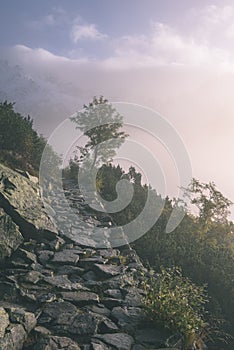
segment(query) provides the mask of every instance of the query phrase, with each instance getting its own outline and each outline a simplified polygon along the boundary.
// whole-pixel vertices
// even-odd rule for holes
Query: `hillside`
[[[133,350],[142,349],[160,349],[167,347],[170,342],[170,332],[153,327],[145,322],[142,306],[143,289],[138,286],[143,272],[147,275],[147,271],[143,266],[134,250],[127,245],[121,249],[97,249],[87,237],[87,231],[83,235],[81,223],[76,229],[80,231],[73,240],[66,230],[58,233],[52,221],[47,215],[39,195],[39,189],[38,185],[30,181],[26,174],[21,174],[0,165],[0,204],[1,208],[0,225],[0,254],[1,260],[0,283],[0,348],[10,350],[32,349],[36,350],[59,349],[75,350],[82,349],[111,349]],[[74,203],[78,204],[79,209],[83,208],[81,220],[87,220],[95,225],[102,223],[89,217],[85,210],[78,190],[73,190],[69,195]],[[63,216],[63,208],[58,206],[56,215]]]
[[[54,152],[51,147],[47,147],[47,161],[41,158],[47,141],[33,129],[33,120],[14,111],[14,104],[3,101],[0,105],[0,252],[1,267],[0,280],[0,297],[2,318],[0,344],[0,349],[25,350],[71,349],[79,347],[83,350],[121,349],[138,350],[172,348],[180,350],[223,349],[233,350],[233,271],[234,266],[233,241],[233,224],[228,218],[231,202],[216,187],[214,183],[202,183],[194,179],[185,191],[191,203],[197,205],[198,215],[194,215],[187,207],[181,207],[185,218],[170,235],[166,233],[167,222],[178,203],[168,197],[164,199],[153,188],[142,183],[142,175],[132,166],[126,171],[110,162],[100,167],[96,175],[96,183],[100,196],[107,201],[114,201],[116,197],[116,185],[123,178],[132,184],[134,194],[130,204],[119,211],[110,214],[104,214],[89,207],[93,200],[93,193],[80,191],[77,176],[82,159],[76,156],[63,171],[58,171],[64,180],[58,184],[54,180],[62,160]],[[148,194],[153,198],[149,212],[154,215],[158,204],[163,203],[163,209],[157,221],[146,234],[129,244],[129,237],[123,227],[134,220],[143,211]],[[123,137],[128,136],[120,131],[121,117],[114,129],[96,129],[88,136],[93,139],[83,147],[84,154],[95,146],[97,137],[108,137],[114,132]],[[46,176],[39,186],[37,176],[42,162],[45,166]],[[85,124],[94,105],[90,102],[80,120]],[[145,223],[143,218],[133,230],[135,240]],[[105,103],[109,109],[107,100],[94,97],[94,104]],[[80,320],[73,332],[72,328],[76,319]],[[65,312],[67,307],[72,313],[72,318]],[[107,154],[114,153],[114,148],[109,148]],[[89,322],[93,325],[89,331]]]

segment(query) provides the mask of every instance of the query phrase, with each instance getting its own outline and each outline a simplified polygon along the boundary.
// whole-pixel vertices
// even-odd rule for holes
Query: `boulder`
[[[0,338],[3,338],[5,333],[5,331],[9,324],[9,316],[2,306],[0,309]]]
[[[34,328],[36,324],[36,320],[35,316],[31,313],[27,312],[23,309],[19,307],[0,307],[0,350],[22,350],[25,341],[30,331]]]
[[[18,228],[18,227],[6,213],[0,207],[0,261],[2,261],[5,257],[9,257],[15,249],[17,249],[20,244],[22,243],[23,239],[23,238]]]
[[[19,227],[21,232],[24,237],[28,238],[32,237],[38,240],[46,238],[51,240],[55,238],[57,231],[51,220],[48,216],[40,196],[39,186],[32,182],[24,176],[0,164],[0,206],[12,219]]]

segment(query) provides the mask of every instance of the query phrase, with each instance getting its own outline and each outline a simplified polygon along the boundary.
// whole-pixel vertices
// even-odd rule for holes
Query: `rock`
[[[102,340],[97,339],[93,339],[91,343],[92,349],[93,350],[110,350],[114,348],[108,346],[101,341]]]
[[[109,317],[109,316],[111,312],[111,311],[102,304],[97,304],[99,305],[90,305],[84,308],[87,310],[100,315],[104,316]]]
[[[111,315],[111,319],[112,319],[117,322],[117,324],[122,330],[133,333],[137,328],[139,324],[142,319],[142,310],[141,308],[133,307],[116,307],[112,310]]]
[[[72,227],[69,231],[70,232],[66,231],[65,230],[64,235],[69,238],[74,242],[84,247],[95,247],[97,244],[93,239],[88,237],[86,232],[85,231],[82,235],[82,231]]]
[[[103,297],[102,302],[107,308],[112,309],[115,307],[120,306],[122,305],[123,301],[119,299],[111,298],[104,298]]]
[[[34,176],[31,175],[28,171],[24,171],[20,169],[15,169],[15,171],[28,179],[35,184],[38,184],[39,182],[39,181],[38,177]]]
[[[25,238],[34,238],[38,240],[49,239],[51,240],[55,238],[57,231],[54,225],[46,213],[43,203],[39,195],[39,189],[38,185],[32,183],[31,181],[20,174],[0,164],[0,206],[12,219],[19,227],[21,232]]]
[[[22,350],[23,346],[29,332],[34,328],[36,324],[36,320],[35,316],[31,313],[27,312],[21,308],[10,307],[4,308],[0,307],[0,350]]]
[[[9,315],[7,313],[4,309],[5,308],[0,307],[0,338],[3,338],[5,334],[5,331],[9,324]]]
[[[44,277],[43,279],[44,281],[58,289],[69,290],[85,289],[87,289],[78,283],[74,283],[70,281],[66,275],[56,275],[58,276]]]
[[[118,275],[122,272],[122,270],[120,266],[112,265],[94,264],[94,268],[95,270],[99,275],[101,277],[105,279]]]
[[[34,315],[34,314],[27,312],[21,308],[17,308],[11,307],[13,308],[6,308],[9,314],[10,320],[13,323],[18,323],[22,324],[24,328],[27,332],[28,334],[36,325],[36,319]]]
[[[102,284],[103,288],[106,288],[103,290],[110,289],[115,289],[126,288],[133,285],[134,280],[132,274],[128,272],[129,273],[122,271],[124,272],[111,278],[106,279],[102,280]]]
[[[51,249],[56,251],[60,249],[65,243],[64,239],[60,238],[62,237],[56,236],[54,240],[50,242],[49,241],[49,245]]]
[[[26,237],[31,237],[39,240],[45,238],[50,239],[54,238],[57,231],[47,214],[44,208],[44,205],[39,195],[39,187],[23,176],[16,172],[0,164],[0,205],[4,210],[20,228],[21,233]]]
[[[56,325],[64,325],[68,327],[69,326],[70,327],[72,319],[74,318],[77,312],[77,308],[72,304],[68,302],[60,301],[55,301],[46,305],[45,305],[44,309],[38,320],[38,324],[47,327],[47,325],[51,324]]]
[[[27,273],[20,278],[21,281],[28,282],[34,284],[38,283],[41,279],[42,278],[42,274],[40,272],[36,271],[31,271]]]
[[[104,290],[104,294],[112,298],[118,299],[122,299],[122,294],[120,290],[118,289],[109,289],[105,291]]]
[[[75,250],[71,250],[67,249],[55,253],[53,258],[52,261],[53,263],[60,264],[69,264],[74,265],[78,263],[79,259],[79,251]]]
[[[102,342],[106,344],[112,346],[117,349],[120,350],[130,350],[134,342],[133,338],[129,335],[124,333],[113,333],[115,334],[96,335],[93,339],[92,337],[92,342],[95,342],[96,338],[98,340],[104,341]]]
[[[43,265],[47,265],[45,264],[53,257],[54,253],[52,251],[48,250],[44,250],[44,251],[39,252],[38,257],[39,262]]]
[[[97,254],[97,251],[91,248],[86,248],[84,249],[83,250],[83,257],[86,258],[92,257],[93,255]]]
[[[82,314],[77,314],[73,321],[69,326],[68,332],[75,337],[77,340],[82,341],[89,341],[91,338],[96,332],[99,320],[98,319],[98,318],[92,315],[86,313]]]
[[[128,306],[139,307],[143,306],[142,305],[142,302],[143,296],[140,289],[135,288],[131,288],[131,289],[126,290],[127,293],[124,299],[124,304]]]
[[[0,300],[4,302],[2,303],[9,302],[13,302],[18,299],[18,295],[19,295],[17,288],[12,282],[4,281],[6,282],[0,282]]]
[[[137,344],[134,345],[132,350],[147,350],[144,346]]]
[[[90,271],[86,272],[86,273],[82,275],[83,279],[87,281],[97,281],[98,279],[97,274],[92,271]]]
[[[33,253],[24,249],[20,248],[20,250],[19,248],[15,254],[16,257],[19,257],[23,259],[23,261],[29,264],[36,263],[37,261],[36,255]]]
[[[127,248],[129,249],[125,249],[122,251],[122,255],[125,257],[126,257],[126,264],[135,263],[140,266],[143,266],[138,255],[137,254],[135,250],[131,249]]]
[[[56,270],[57,271],[57,275],[66,275],[71,276],[75,275],[77,278],[77,275],[82,275],[84,273],[84,269],[81,268],[76,266],[68,265],[61,265],[63,266],[58,266]]]
[[[50,329],[58,335],[66,336],[71,337],[80,341],[84,341],[89,339],[96,331],[99,322],[98,318],[90,314],[83,312],[78,312],[77,308],[72,304],[68,302],[64,301],[53,302],[45,306],[42,314],[38,320],[38,324]]]
[[[4,347],[5,345],[7,350],[21,350],[25,341],[27,336],[26,332],[24,328],[21,324],[14,324],[16,325],[12,325],[8,328],[8,332],[5,337],[5,338],[2,339],[2,344],[0,339],[0,349],[4,349]]]
[[[52,333],[47,329],[47,328],[40,326],[36,326],[33,331],[35,334],[44,335],[48,335]]]
[[[19,231],[18,227],[6,213],[0,208],[0,262],[6,257],[10,256],[14,250],[16,250],[23,240],[23,238],[20,232]]]
[[[42,293],[39,297],[35,297],[35,299],[32,298],[32,300],[39,301],[41,303],[50,303],[57,300],[56,294],[54,293],[50,293],[51,292],[47,293]]]
[[[154,328],[148,328],[146,329],[139,329],[135,332],[135,336],[136,342],[140,344],[145,346],[146,348],[154,346],[156,348],[165,348],[166,344],[166,340],[169,338],[170,335],[171,334],[165,331],[160,331]]]
[[[104,334],[105,333],[114,333],[118,331],[118,328],[116,324],[109,319],[107,318],[105,318],[105,319],[101,321],[98,327],[98,333]]]
[[[119,256],[120,255],[120,251],[116,249],[103,249],[99,251],[99,254],[103,257],[107,259],[115,258]]]
[[[26,171],[26,174],[29,180],[35,184],[38,184],[39,182],[39,181],[38,177],[34,176],[33,176]]]
[[[97,304],[99,301],[99,297],[97,294],[90,292],[82,291],[79,291],[75,292],[62,292],[61,294],[63,299],[69,301],[78,306],[82,306],[86,305]]]
[[[38,340],[36,345],[33,348],[33,350],[80,350],[80,348],[77,343],[66,337],[62,337],[54,336],[47,335],[42,337]]]
[[[107,261],[108,260],[101,257],[95,256],[97,257],[93,257],[80,259],[80,266],[86,269],[86,270],[92,268],[94,264],[105,264]]]

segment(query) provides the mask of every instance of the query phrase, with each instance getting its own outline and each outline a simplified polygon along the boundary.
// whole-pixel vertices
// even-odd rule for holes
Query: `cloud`
[[[234,70],[234,65],[231,59],[230,52],[224,48],[220,48],[203,43],[197,39],[195,39],[191,36],[186,36],[181,34],[169,26],[162,23],[152,22],[151,25],[151,32],[149,35],[131,36],[124,36],[118,39],[113,42],[113,54],[105,60],[105,64],[110,67],[118,69],[130,69],[134,67],[182,66],[197,66],[216,67],[218,66],[224,69]]]
[[[234,48],[231,46],[226,47],[214,43],[211,39],[211,32],[216,33],[214,28],[219,29],[222,23],[222,31],[220,31],[223,41],[227,36],[231,37],[234,33],[233,23],[234,19],[234,11],[232,7],[228,6],[219,6],[211,5],[192,13],[194,22],[198,21],[192,30],[185,32],[181,32],[178,28],[172,27],[165,23],[155,22],[151,21],[151,28],[150,33],[138,35],[127,35],[117,38],[110,38],[105,44],[108,49],[109,55],[101,59],[95,58],[91,60],[89,54],[79,48],[76,50],[71,50],[72,55],[62,56],[56,55],[42,48],[31,49],[19,44],[15,47],[21,60],[28,61],[30,67],[30,62],[29,57],[32,57],[38,61],[44,62],[48,60],[56,62],[56,67],[61,61],[72,62],[72,66],[87,63],[104,70],[133,70],[139,68],[152,69],[160,67],[186,67],[190,69],[197,67],[210,70],[234,71],[234,62],[232,58],[234,53]],[[75,44],[82,40],[102,40],[108,36],[100,32],[95,24],[83,24],[81,18],[76,18],[73,22],[71,37]],[[44,18],[44,22],[52,25],[54,22],[53,14]],[[56,10],[53,12],[64,16],[64,12]],[[207,30],[207,23],[211,24]],[[203,32],[199,34],[198,28]]]
[[[78,58],[72,58],[56,55],[42,48],[33,49],[20,45],[4,51],[5,58],[9,60],[12,65],[19,64],[48,93],[48,81],[54,78],[53,95],[46,94],[52,105],[59,106],[55,113],[48,116],[42,108],[44,96],[38,104],[36,99],[32,106],[37,114],[37,124],[42,132],[48,134],[65,116],[60,107],[61,102],[66,106],[67,113],[72,113],[90,100],[92,96],[102,94],[110,100],[132,102],[144,105],[157,110],[171,122],[182,136],[191,158],[195,176],[204,181],[214,181],[225,195],[234,201],[234,189],[232,185],[234,174],[234,167],[230,165],[233,157],[234,141],[233,135],[234,125],[234,105],[233,101],[234,81],[234,49],[231,36],[234,20],[234,14],[231,8],[219,7],[215,6],[202,9],[196,12],[190,20],[193,24],[186,32],[180,28],[173,27],[164,23],[152,22],[150,33],[138,35],[127,35],[117,38],[109,38],[106,42],[110,54],[103,59],[91,59],[79,53]],[[75,22],[73,28],[77,30],[73,37],[74,43],[86,39],[104,39],[105,34],[100,33],[94,24],[85,25]],[[30,98],[30,89],[26,95]],[[22,96],[17,99],[22,102]],[[1,91],[5,88],[0,85]],[[35,116],[32,109],[31,115]]]
[[[227,37],[233,39],[234,37],[234,23],[233,23],[227,28],[226,33]]]
[[[204,19],[211,24],[218,24],[229,21],[231,19],[233,19],[234,11],[233,7],[226,5],[221,6],[213,5],[209,5],[204,7],[201,12],[203,16]]]
[[[218,47],[229,51],[232,50],[232,56],[234,52],[233,41],[232,43],[233,35],[234,11],[234,7],[229,5],[210,5],[198,10],[193,9],[193,14],[190,16],[188,16],[188,23],[187,21],[188,28],[191,27],[190,34],[200,42],[210,46]]]
[[[107,38],[107,35],[100,32],[97,28],[95,24],[83,24],[75,23],[72,28],[71,33],[71,37],[73,42],[76,43],[81,40],[102,40]]]
[[[11,55],[16,53],[21,64],[30,66],[34,67],[34,64],[43,65],[44,63],[47,64],[61,64],[64,62],[71,63],[72,61],[73,60],[65,56],[56,55],[46,49],[40,48],[33,49],[24,45],[17,45],[7,50],[7,56],[10,60],[11,62]],[[75,60],[77,64],[87,62],[87,58],[81,58]]]
[[[44,15],[37,19],[31,20],[31,19],[27,21],[26,22],[25,24],[32,29],[37,30],[44,30],[49,27],[54,27],[62,24],[67,22],[68,18],[66,12],[60,7],[54,7],[51,11],[50,13]]]

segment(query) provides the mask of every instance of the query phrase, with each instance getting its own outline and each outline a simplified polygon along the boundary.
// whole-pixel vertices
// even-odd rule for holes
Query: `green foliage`
[[[141,183],[141,174],[136,171],[134,167],[130,167],[127,172],[123,170],[120,166],[114,166],[111,164],[101,166],[97,175],[97,181],[99,192],[102,198],[108,201],[114,201],[117,197],[116,186],[118,182],[122,179],[127,179],[132,184],[133,188],[133,197],[131,202],[122,210],[118,212],[111,214],[114,221],[117,225],[126,225],[137,217],[142,211],[145,205],[148,193],[151,189]],[[158,197],[160,201],[160,196],[158,196]],[[152,212],[154,209],[152,206]],[[140,224],[144,224],[142,221]],[[141,229],[139,225],[139,231]],[[154,213],[151,214],[154,215]]]
[[[191,182],[187,188],[184,188],[184,195],[189,198],[191,203],[197,207],[199,211],[198,221],[202,228],[203,232],[207,232],[217,223],[221,223],[223,224],[227,223],[227,219],[230,212],[229,208],[232,203],[229,199],[225,198],[221,192],[217,190],[215,185],[213,182],[205,183],[201,183],[196,179],[193,178]]]
[[[191,282],[188,278],[183,277],[181,270],[178,268],[170,268],[166,269],[162,268],[160,274],[152,275],[150,279],[145,279],[143,284],[146,295],[143,300],[143,304],[148,318],[155,324],[170,329],[171,331],[180,333],[183,337],[184,341],[184,346],[190,346],[193,342],[201,337],[201,334],[207,326],[205,319],[205,310],[204,305],[207,301],[207,298],[204,287],[200,287]]]
[[[76,161],[80,166],[84,161],[92,164],[91,167],[97,166],[104,162],[110,162],[115,155],[115,149],[120,147],[128,135],[124,131],[120,131],[123,125],[123,118],[111,104],[101,96],[99,98],[95,97],[93,99],[88,105],[84,105],[84,109],[71,119],[76,125],[77,129],[81,130],[88,139],[84,147],[80,146],[78,148],[80,155],[76,157]]]
[[[24,117],[14,111],[14,104],[6,102],[0,103],[0,148],[1,152],[0,161],[11,167],[27,170],[34,174],[38,173],[39,166],[42,153],[46,144],[46,140],[41,136],[40,137],[34,129],[33,131],[33,120],[29,117]]]
[[[233,314],[234,304],[233,272],[234,270],[234,236],[233,223],[225,219],[220,221],[215,219],[219,213],[215,210],[214,216],[209,215],[209,230],[207,230],[207,225],[203,225],[204,221],[188,212],[181,223],[172,234],[168,234],[164,231],[173,207],[173,202],[167,198],[165,204],[164,209],[159,219],[152,229],[132,245],[142,259],[148,262],[157,269],[161,265],[168,267],[177,266],[181,267],[185,275],[190,277],[197,284],[207,284],[209,296],[212,298],[209,304],[209,312],[215,320],[227,320],[220,325],[220,331],[224,333],[232,333],[234,328],[234,318]],[[229,339],[230,347],[225,344],[225,349],[233,349],[233,345]],[[207,200],[211,198],[212,202],[214,197],[207,197]],[[218,345],[217,350],[223,347]],[[218,198],[223,198],[218,193]],[[210,192],[203,192],[204,195]],[[207,201],[202,197],[203,202]],[[220,213],[223,213],[223,206],[222,209]]]

